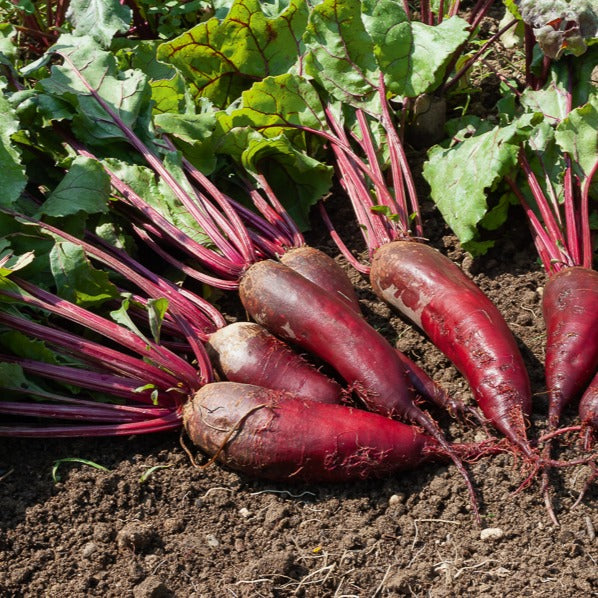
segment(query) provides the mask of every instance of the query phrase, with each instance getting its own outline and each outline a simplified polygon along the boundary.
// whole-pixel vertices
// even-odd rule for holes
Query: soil
[[[482,504],[483,524],[480,529],[473,518],[463,481],[453,466],[430,464],[414,472],[347,485],[292,485],[258,482],[215,465],[202,469],[193,466],[181,445],[178,432],[147,437],[86,440],[0,440],[0,595],[19,597],[131,596],[135,598],[186,597],[348,597],[549,596],[553,598],[598,595],[597,485],[590,486],[581,502],[574,506],[590,472],[586,466],[564,468],[553,475],[553,499],[560,526],[552,524],[547,514],[537,479],[517,493],[530,471],[520,459],[507,454],[482,459],[469,466]],[[431,243],[457,262],[497,304],[516,336],[528,367],[535,398],[530,434],[537,438],[545,424],[546,406],[542,364],[545,334],[540,303],[545,277],[522,219],[514,212],[508,231],[500,231],[495,248],[476,260],[461,250],[431,205],[424,204],[425,227]],[[471,402],[471,395],[462,377],[422,335],[375,298],[363,277],[352,274],[366,318],[453,394]],[[480,430],[434,411],[446,433],[456,441],[470,441],[480,437]],[[317,222],[309,240],[345,264]],[[104,472],[78,462],[60,464],[57,483],[51,478],[54,464],[64,458],[86,459],[109,469]],[[580,454],[573,435],[560,445],[557,454],[564,459]],[[336,201],[332,205],[333,221],[350,223],[353,216]],[[339,228],[351,246],[359,250],[358,231],[348,224]],[[565,423],[577,422],[573,408],[565,415]],[[227,303],[232,318],[240,317],[237,306]]]

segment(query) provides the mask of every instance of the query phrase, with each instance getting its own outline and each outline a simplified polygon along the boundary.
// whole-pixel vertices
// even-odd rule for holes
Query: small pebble
[[[157,555],[152,554],[145,556],[144,561],[145,566],[150,570],[151,570],[155,567],[160,563],[160,557]]]
[[[116,539],[119,549],[124,551],[131,550],[137,553],[149,545],[153,537],[153,532],[148,526],[135,522],[129,522],[118,533]]]
[[[206,537],[207,543],[211,548],[217,548],[220,544],[220,543],[217,538],[213,535],[209,533]]]
[[[404,502],[405,496],[405,495],[401,493],[399,494],[394,494],[389,497],[388,502],[389,506],[395,506]]]
[[[184,527],[183,521],[177,518],[165,518],[163,521],[163,525],[165,532],[170,533],[176,533],[181,532]]]
[[[585,520],[588,536],[590,540],[590,541],[594,541],[596,537],[596,534],[594,526],[589,516],[585,516]]]
[[[88,542],[83,548],[81,553],[83,558],[89,558],[96,552],[98,547],[97,546],[94,542]]]
[[[243,507],[238,511],[241,517],[246,518],[250,517],[251,515],[251,513],[247,508]]]
[[[503,537],[505,532],[500,528],[485,528],[480,533],[480,538],[482,541],[493,540],[497,540]]]
[[[168,588],[164,585],[160,579],[155,576],[149,576],[137,586],[133,588],[133,594],[134,598],[167,598],[170,594]]]

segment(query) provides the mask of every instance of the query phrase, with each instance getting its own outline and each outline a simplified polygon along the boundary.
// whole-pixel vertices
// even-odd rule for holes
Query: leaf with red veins
[[[307,51],[305,58],[305,71],[321,85],[334,97],[346,103],[366,109],[373,99],[377,104],[378,67],[374,53],[374,44],[363,23],[361,12],[361,2],[354,0],[326,0],[313,8],[304,38]]]
[[[308,9],[304,0],[291,0],[285,10],[272,17],[265,14],[260,2],[256,0],[236,0],[225,18],[221,20],[215,17],[198,25],[180,36],[160,46],[158,50],[158,59],[176,66],[184,76],[196,101],[201,97],[209,97],[217,107],[226,107],[256,81],[266,76],[287,73],[297,62],[302,49],[301,40],[307,21]]]

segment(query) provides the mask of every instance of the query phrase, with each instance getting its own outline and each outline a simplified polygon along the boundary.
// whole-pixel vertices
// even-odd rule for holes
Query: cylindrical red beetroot
[[[549,394],[549,423],[552,428],[556,427],[563,409],[572,400],[582,392],[598,368],[598,272],[582,267],[572,267],[561,271],[550,277],[545,287],[543,297],[543,312],[547,330],[545,369],[547,387]]]
[[[220,329],[211,335],[206,345],[214,365],[224,378],[233,382],[248,383],[273,389],[291,392],[297,397],[329,403],[337,403],[341,400],[342,388],[338,383],[322,373],[283,342],[258,324],[249,322],[238,322]]]
[[[253,476],[280,481],[339,482],[387,475],[397,471],[416,468],[419,464],[434,457],[446,459],[435,440],[412,427],[376,414],[348,407],[297,399],[290,394],[250,385],[226,383],[211,383],[198,391],[192,400],[185,406],[183,414],[184,426],[191,440],[210,456],[218,455],[217,460],[234,470]]]
[[[530,454],[524,416],[531,413],[531,390],[528,375],[516,341],[499,311],[483,292],[451,261],[433,248],[413,241],[396,241],[383,246],[373,255],[370,278],[372,286],[377,295],[392,305],[424,331],[435,345],[449,358],[467,379],[475,398],[486,417],[508,438]]]
[[[239,294],[244,307],[254,320],[276,335],[300,346],[332,366],[349,385],[353,386],[369,409],[390,416],[396,416],[422,423],[422,411],[413,404],[405,370],[393,347],[358,314],[342,301],[281,263],[269,259],[252,265],[241,280]]]
[[[290,268],[343,301],[350,307],[359,313],[361,309],[353,286],[345,271],[329,256],[320,250],[307,246],[291,249],[281,256],[280,261]]]

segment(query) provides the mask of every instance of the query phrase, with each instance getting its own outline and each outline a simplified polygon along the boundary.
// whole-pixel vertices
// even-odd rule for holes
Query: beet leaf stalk
[[[292,392],[299,397],[325,402],[339,402],[343,394],[341,386],[323,373],[287,345],[256,324],[245,322],[228,323],[216,307],[192,291],[180,287],[152,271],[121,250],[112,246],[89,231],[85,233],[85,240],[79,239],[47,223],[19,214],[17,220],[33,225],[60,242],[79,246],[86,255],[126,281],[129,288],[122,289],[122,293],[134,293],[128,309],[132,318],[143,324],[148,312],[142,307],[148,304],[149,299],[158,300],[166,297],[169,309],[163,316],[161,329],[166,330],[176,338],[161,341],[162,346],[172,346],[179,353],[192,355],[201,371],[210,372],[212,361],[221,377],[231,381],[257,384],[264,387]]]
[[[526,177],[535,205],[531,206],[519,187],[511,177],[506,180],[524,208],[539,256],[549,278],[543,293],[543,313],[547,329],[545,371],[548,394],[548,432],[552,432],[558,427],[563,410],[576,397],[582,394],[598,368],[598,343],[596,334],[598,317],[598,272],[592,269],[593,254],[589,216],[589,192],[592,180],[598,169],[598,159],[583,182],[574,172],[571,157],[565,154],[564,199],[561,205],[543,190],[522,148],[519,157],[519,163]],[[589,418],[583,422],[590,427],[593,421]]]
[[[16,356],[3,356],[1,386],[9,394],[28,398],[0,400],[0,412],[17,418],[14,424],[0,426],[0,436],[56,437],[69,436],[105,436],[150,433],[180,427],[181,407],[188,396],[199,388],[210,373],[200,372],[192,365],[156,342],[141,337],[125,327],[16,277],[3,277],[0,292],[5,307],[0,312],[0,326],[5,330],[41,341],[53,357],[47,361]],[[21,418],[61,419],[57,425],[23,423]],[[82,389],[79,396],[73,396],[72,387]],[[90,339],[96,335],[103,337],[104,343]]]

